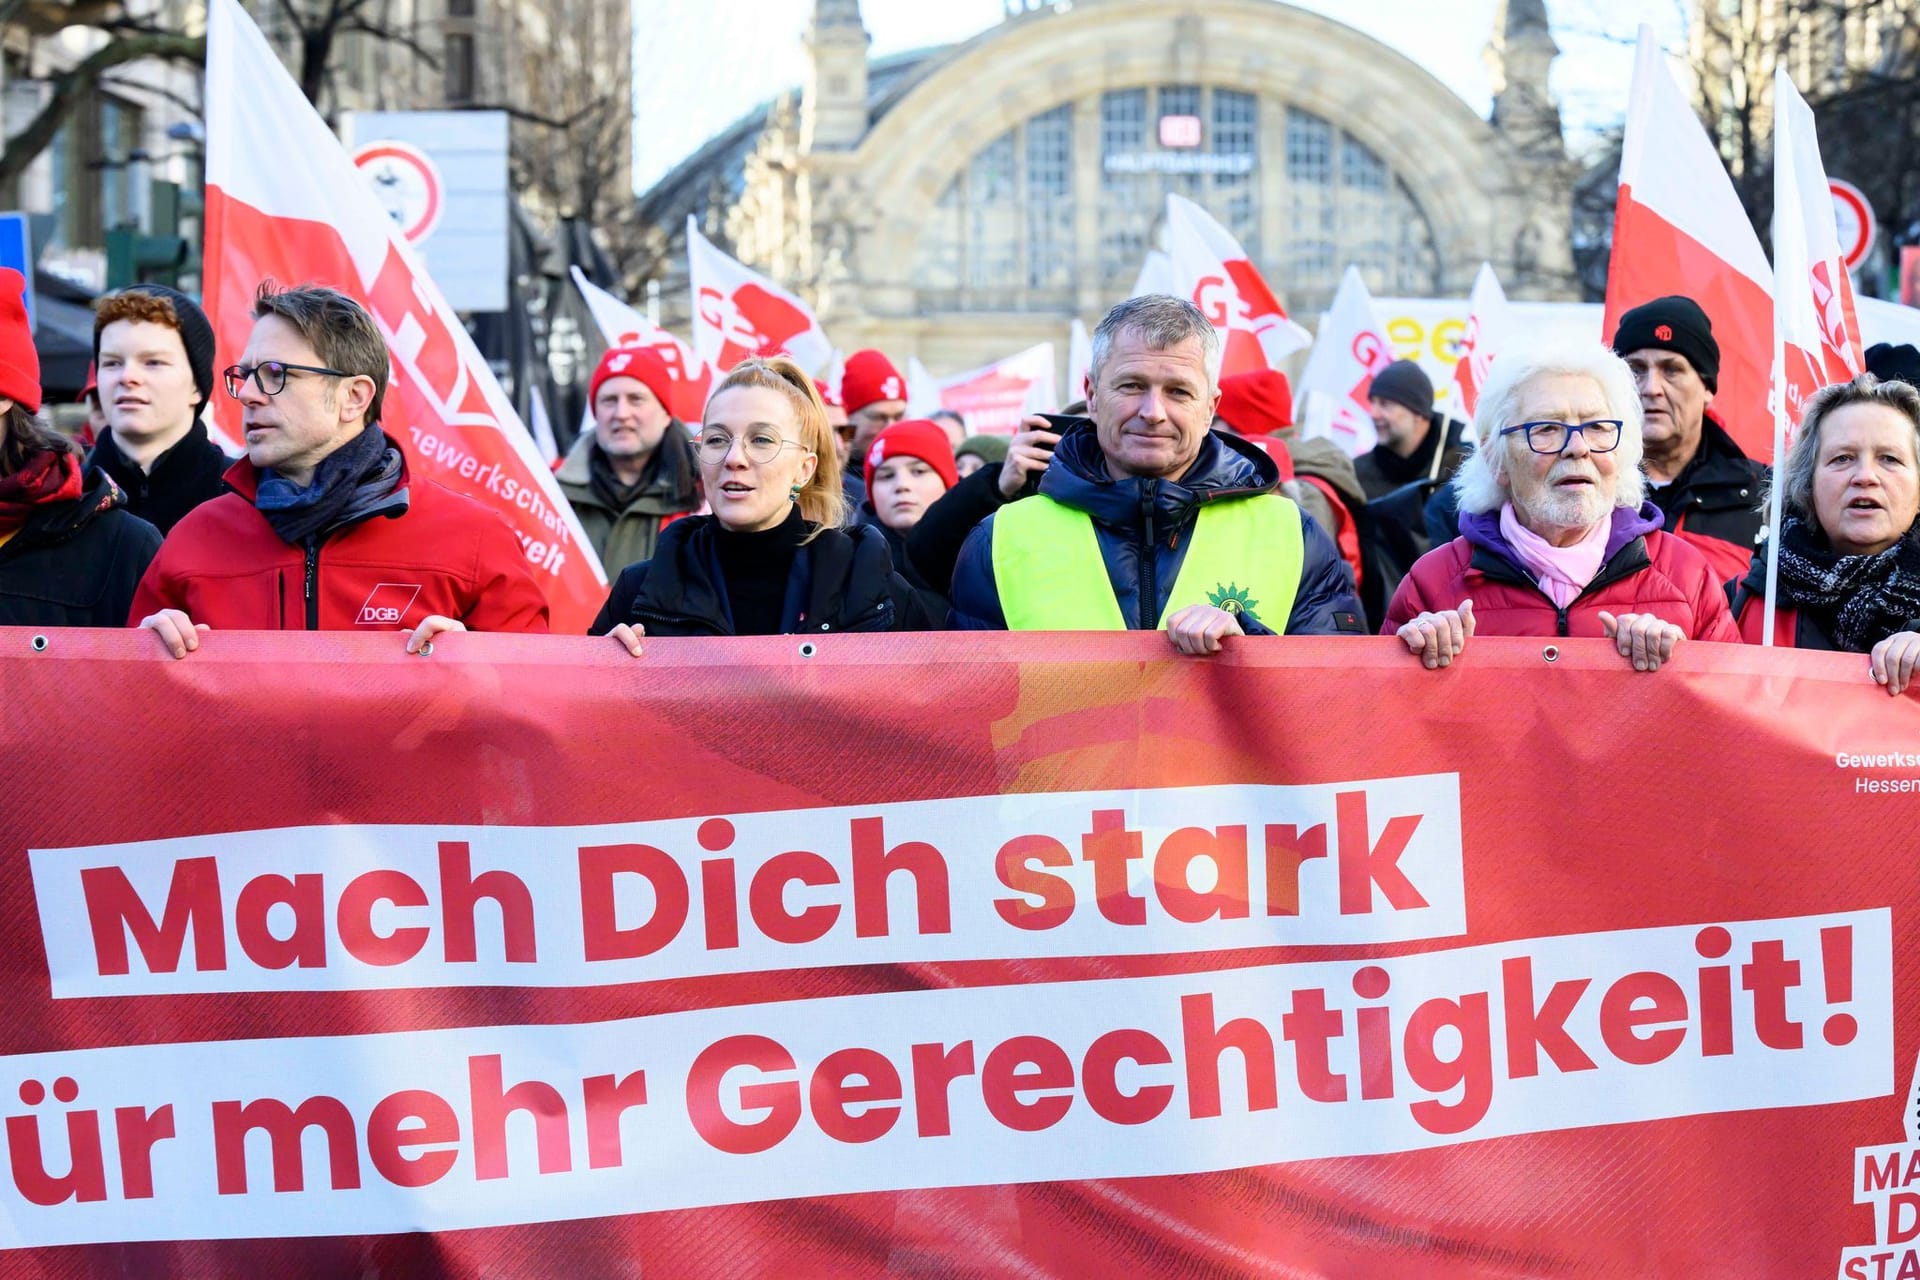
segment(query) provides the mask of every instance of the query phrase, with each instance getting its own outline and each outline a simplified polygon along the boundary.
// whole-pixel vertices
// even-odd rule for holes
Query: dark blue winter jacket
[[[1190,540],[1199,509],[1208,502],[1235,500],[1273,491],[1280,481],[1276,465],[1259,449],[1225,433],[1209,432],[1190,470],[1178,480],[1109,477],[1091,419],[1080,419],[1062,436],[1038,492],[1091,515],[1106,570],[1122,614],[1132,629],[1154,629],[1170,595]],[[1302,511],[1303,561],[1300,585],[1285,630],[1287,634],[1365,634],[1365,623],[1349,570],[1328,534]],[[955,567],[948,624],[951,629],[1006,629],[994,575],[991,540],[994,517],[988,516],[968,536]],[[1272,634],[1275,628],[1250,615],[1242,619],[1249,634]],[[1141,600],[1143,570],[1151,564],[1152,600]]]

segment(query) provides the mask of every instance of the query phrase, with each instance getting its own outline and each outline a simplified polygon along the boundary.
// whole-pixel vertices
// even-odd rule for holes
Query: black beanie
[[[1659,349],[1672,351],[1686,358],[1709,391],[1716,392],[1720,353],[1707,313],[1694,301],[1684,296],[1670,295],[1653,300],[1627,311],[1621,319],[1611,344],[1614,352],[1624,358],[1636,350]]]
[[[1865,369],[1881,381],[1900,381],[1920,388],[1920,351],[1912,344],[1895,345],[1879,342],[1865,351]]]
[[[1430,416],[1433,410],[1434,388],[1428,375],[1418,363],[1408,360],[1399,360],[1388,365],[1374,375],[1368,391],[1370,397],[1401,404],[1424,418]]]
[[[198,420],[210,407],[214,382],[215,336],[209,320],[202,308],[184,293],[165,285],[145,283],[131,286],[110,297],[133,293],[149,294],[167,301],[172,307],[193,380],[201,396],[201,404],[194,415]],[[101,333],[104,327],[96,314],[92,352],[94,364],[98,366]]]

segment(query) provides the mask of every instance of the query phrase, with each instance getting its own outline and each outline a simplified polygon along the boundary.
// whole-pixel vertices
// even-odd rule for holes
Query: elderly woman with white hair
[[[1767,558],[1778,557],[1775,644],[1792,647],[1869,654],[1868,675],[1894,696],[1906,691],[1920,665],[1920,391],[1902,381],[1882,382],[1868,374],[1824,388],[1807,401],[1801,424],[1781,470],[1782,531],[1759,555],[1734,595],[1733,612],[1746,640],[1758,644],[1763,634]]]
[[[1683,638],[1739,642],[1722,587],[1705,557],[1683,540],[1661,532],[1662,513],[1644,497],[1640,403],[1630,370],[1618,356],[1598,344],[1504,352],[1494,361],[1477,407],[1475,426],[1480,446],[1453,479],[1460,496],[1459,538],[1424,555],[1410,570],[1390,603],[1382,634],[1397,634],[1429,669],[1449,665],[1472,635],[1609,637],[1637,671],[1656,671]]]

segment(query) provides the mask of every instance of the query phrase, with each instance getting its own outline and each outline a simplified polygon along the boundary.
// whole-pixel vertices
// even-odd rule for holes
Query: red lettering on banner
[[[1146,901],[1129,891],[1129,863],[1143,857],[1142,833],[1126,829],[1123,811],[1114,808],[1093,812],[1091,830],[1082,836],[1082,860],[1093,865],[1096,904],[1102,916],[1112,924],[1139,925],[1146,923]]]
[[[558,1090],[543,1081],[529,1080],[504,1088],[501,1055],[470,1056],[468,1062],[472,1117],[475,1178],[482,1180],[504,1178],[510,1175],[506,1133],[507,1119],[516,1111],[528,1113],[535,1121],[538,1169],[541,1174],[565,1172],[572,1168],[568,1109]]]
[[[5,1124],[10,1172],[14,1185],[28,1202],[45,1207],[71,1200],[82,1203],[104,1201],[107,1197],[98,1112],[92,1108],[67,1111],[65,1122],[69,1167],[65,1174],[56,1176],[47,1172],[37,1116],[29,1115],[7,1116]],[[54,1082],[53,1095],[58,1102],[70,1104],[78,1099],[78,1084],[72,1077],[61,1077]],[[45,1101],[46,1091],[39,1081],[28,1080],[19,1087],[20,1100],[31,1108]]]
[[[295,1109],[279,1099],[264,1098],[245,1104],[231,1100],[211,1104],[217,1191],[223,1195],[247,1194],[248,1184],[245,1142],[249,1130],[265,1131],[269,1139],[275,1192],[303,1191],[306,1180],[301,1136],[308,1127],[317,1127],[325,1134],[332,1189],[337,1190],[360,1187],[360,1174],[354,1121],[345,1104],[333,1096],[319,1095],[308,1099]]]
[[[1536,1005],[1533,995],[1532,959],[1524,956],[1505,960],[1502,966],[1503,992],[1509,1077],[1519,1079],[1539,1074],[1538,1056],[1543,1049],[1560,1073],[1594,1069],[1596,1065],[1567,1032],[1565,1024],[1591,982],[1587,977],[1556,982],[1548,991],[1546,999]]]
[[[1023,899],[1003,898],[994,900],[995,910],[1007,923],[1021,929],[1037,931],[1053,928],[1070,919],[1075,908],[1075,896],[1072,886],[1064,879],[1037,869],[1034,865],[1065,867],[1072,865],[1072,854],[1060,841],[1048,836],[1035,834],[1016,837],[1002,845],[996,856],[996,874],[1001,883],[1015,892],[1039,899],[1037,903]]]
[[[1139,1066],[1171,1066],[1172,1058],[1166,1045],[1148,1032],[1136,1029],[1121,1029],[1102,1034],[1089,1047],[1082,1066],[1082,1086],[1088,1102],[1095,1113],[1111,1123],[1127,1125],[1145,1124],[1163,1114],[1175,1093],[1172,1083],[1144,1085],[1130,1094],[1120,1089],[1117,1077],[1119,1063],[1130,1061]]]
[[[1154,867],[1155,888],[1162,906],[1173,918],[1191,924],[1213,919],[1244,919],[1250,915],[1247,834],[1245,826],[1227,826],[1215,831],[1197,827],[1182,828],[1171,833],[1157,851]],[[1193,864],[1204,859],[1213,866],[1215,883],[1211,890],[1199,891],[1192,888]]]
[[[1645,971],[1630,974],[1613,983],[1602,998],[1600,1009],[1601,1037],[1617,1059],[1636,1065],[1649,1065],[1663,1060],[1679,1049],[1687,1034],[1684,1027],[1671,1027],[1640,1034],[1640,1029],[1687,1021],[1689,1013],[1685,992],[1668,974]]]
[[[838,903],[817,903],[789,913],[785,900],[787,885],[795,883],[811,887],[833,886],[841,881],[831,862],[817,854],[805,851],[789,851],[767,859],[755,872],[749,884],[749,911],[756,926],[768,939],[785,944],[805,944],[825,936],[837,921],[841,908]]]
[[[282,969],[296,965],[303,967],[323,967],[327,964],[324,877],[317,873],[305,873],[290,878],[274,874],[259,876],[243,886],[235,906],[235,933],[242,949],[255,964],[268,969]],[[274,905],[289,906],[293,917],[293,929],[284,940],[273,934],[268,916]]]
[[[1777,1049],[1800,1049],[1803,1041],[1801,1025],[1788,1018],[1786,1011],[1786,992],[1799,985],[1800,966],[1798,961],[1785,959],[1785,942],[1773,939],[1755,942],[1751,950],[1751,962],[1741,967],[1742,989],[1752,992],[1756,1035],[1767,1047]]]
[[[672,941],[686,921],[689,907],[689,892],[686,880],[675,860],[662,850],[644,844],[581,847],[578,854],[584,953],[587,961],[631,959],[654,953]],[[640,875],[648,881],[654,896],[654,905],[645,923],[624,929],[617,925],[613,878],[618,875]]]
[[[1303,831],[1294,826],[1273,824],[1265,826],[1266,866],[1266,912],[1268,916],[1295,917],[1300,914],[1300,872],[1305,862],[1326,857],[1328,852],[1326,824],[1316,825]]]
[[[850,824],[854,914],[857,937],[884,937],[890,932],[886,883],[895,871],[907,871],[914,885],[918,912],[917,932],[922,935],[951,932],[950,879],[947,863],[938,849],[922,841],[907,841],[888,850],[881,817],[854,819]]]
[[[367,1125],[367,1154],[376,1171],[392,1185],[407,1187],[427,1186],[445,1176],[457,1160],[457,1150],[430,1150],[413,1157],[406,1154],[407,1148],[458,1143],[460,1136],[458,1120],[451,1106],[440,1096],[427,1090],[404,1090],[383,1098],[372,1110]]]
[[[1847,1259],[1843,1273],[1847,1280],[1920,1280],[1920,1251],[1909,1249],[1899,1253],[1890,1251]],[[1865,1269],[1870,1261],[1875,1266],[1871,1274]],[[1897,1269],[1889,1269],[1896,1259],[1900,1260]]]
[[[1236,1018],[1216,1027],[1212,995],[1203,993],[1181,998],[1182,1039],[1190,1117],[1211,1119],[1222,1115],[1220,1057],[1228,1047],[1240,1053],[1243,1061],[1249,1111],[1270,1110],[1278,1106],[1277,1073],[1273,1040],[1266,1028],[1253,1018]]]
[[[469,846],[463,841],[440,841],[439,854],[445,957],[449,963],[474,963],[477,959],[474,912],[480,898],[491,898],[500,909],[503,955],[508,963],[535,963],[536,951],[532,896],[523,879],[507,871],[494,869],[476,877],[472,874]]]
[[[1328,1007],[1324,990],[1316,988],[1294,990],[1290,1011],[1281,1017],[1282,1035],[1294,1044],[1297,1081],[1302,1094],[1312,1101],[1329,1103],[1345,1101],[1348,1095],[1345,1076],[1331,1071],[1329,1045],[1344,1034],[1344,1015]]]
[[[1465,995],[1456,1000],[1432,999],[1422,1003],[1409,1018],[1405,1034],[1404,1056],[1408,1077],[1429,1093],[1442,1094],[1461,1087],[1461,1098],[1453,1104],[1431,1099],[1414,1103],[1408,1108],[1413,1120],[1434,1134],[1461,1134],[1479,1123],[1491,1103],[1493,1085],[1488,997],[1484,992]],[[1452,1058],[1440,1057],[1437,1048],[1443,1031],[1453,1033],[1460,1046]]]
[[[152,1149],[158,1142],[176,1137],[173,1104],[166,1104],[153,1110],[135,1106],[115,1108],[115,1125],[124,1199],[153,1198]]]
[[[1049,1128],[1064,1118],[1073,1103],[1070,1091],[1075,1084],[1074,1066],[1061,1047],[1043,1036],[1016,1036],[995,1047],[988,1055],[981,1071],[982,1096],[989,1111],[1000,1124],[1020,1132],[1036,1132]],[[1039,1093],[1030,1101],[1022,1101],[1022,1093]]]
[[[1420,815],[1396,816],[1388,821],[1377,843],[1371,841],[1365,791],[1350,791],[1336,795],[1337,855],[1339,874],[1340,906],[1341,914],[1364,914],[1373,911],[1373,889],[1377,886],[1393,910],[1412,910],[1430,905],[1397,865],[1422,819]]]
[[[957,1078],[975,1074],[974,1044],[969,1040],[950,1047],[938,1044],[915,1044],[910,1051],[914,1084],[917,1131],[920,1137],[950,1136],[951,1130],[950,1087]]]
[[[808,1103],[816,1123],[823,1133],[841,1143],[855,1144],[873,1141],[888,1133],[900,1117],[902,1085],[899,1073],[884,1055],[872,1049],[854,1047],[839,1050],[824,1057],[810,1079]],[[855,1106],[864,1108],[857,1112],[849,1109]]]
[[[1908,1192],[1898,1192],[1889,1197],[1887,1209],[1887,1225],[1885,1238],[1878,1243],[1884,1244],[1904,1244],[1920,1236],[1920,1195]]]
[[[624,1077],[604,1075],[587,1078],[583,1082],[588,1147],[589,1167],[595,1169],[617,1167],[623,1163],[621,1120],[627,1110],[647,1104],[648,1099],[644,1071],[635,1071]]]
[[[177,971],[187,932],[193,935],[195,968],[202,971],[225,969],[225,941],[217,861],[212,857],[179,860],[175,865],[160,922],[156,924],[120,867],[83,868],[80,875],[93,940],[97,971],[101,975],[128,975],[130,970],[126,936],[131,933],[149,973]]]
[[[765,1116],[749,1122],[733,1121],[721,1104],[721,1089],[727,1074],[745,1066],[761,1073],[794,1071],[796,1063],[780,1044],[764,1036],[742,1035],[722,1039],[701,1052],[688,1071],[686,1104],[688,1115],[700,1137],[716,1149],[734,1155],[752,1155],[771,1149],[792,1132],[801,1118],[800,1090],[792,1080],[742,1084],[737,1093],[742,1109],[765,1110]]]
[[[1903,1153],[1898,1150],[1887,1152],[1884,1164],[1876,1164],[1871,1154],[1864,1155],[1861,1188],[1862,1195],[1908,1186],[1920,1180],[1920,1147],[1908,1149],[1905,1154],[1907,1163],[1903,1169],[1901,1164]]]
[[[400,927],[385,935],[375,932],[372,917],[375,905],[384,901],[400,909],[428,906],[427,894],[417,881],[400,871],[376,869],[356,877],[343,890],[336,913],[336,925],[342,945],[348,953],[364,963],[381,966],[399,965],[412,959],[424,949],[430,932],[426,927]]]

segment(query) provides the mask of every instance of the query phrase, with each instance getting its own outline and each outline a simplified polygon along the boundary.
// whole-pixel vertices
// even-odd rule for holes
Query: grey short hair
[[[1623,421],[1621,440],[1616,451],[1616,507],[1637,508],[1644,499],[1645,490],[1642,469],[1644,416],[1632,372],[1622,358],[1600,343],[1575,343],[1504,350],[1493,360],[1478,399],[1473,423],[1478,445],[1453,478],[1462,512],[1481,513],[1497,511],[1509,496],[1499,482],[1507,472],[1508,452],[1514,438],[1502,438],[1499,431],[1515,424],[1521,394],[1528,383],[1543,376],[1568,375],[1590,377],[1600,388],[1610,415]]]
[[[1841,408],[1855,404],[1881,404],[1901,414],[1915,429],[1915,455],[1920,458],[1920,391],[1902,381],[1883,381],[1866,372],[1849,381],[1825,386],[1807,400],[1800,426],[1779,475],[1783,507],[1818,525],[1812,493],[1822,431],[1827,419]]]
[[[1221,340],[1218,332],[1194,303],[1168,294],[1146,294],[1118,303],[1101,319],[1092,336],[1088,378],[1097,388],[1101,370],[1116,338],[1124,331],[1137,334],[1150,350],[1165,350],[1195,337],[1201,342],[1209,392],[1216,387],[1221,357]]]

